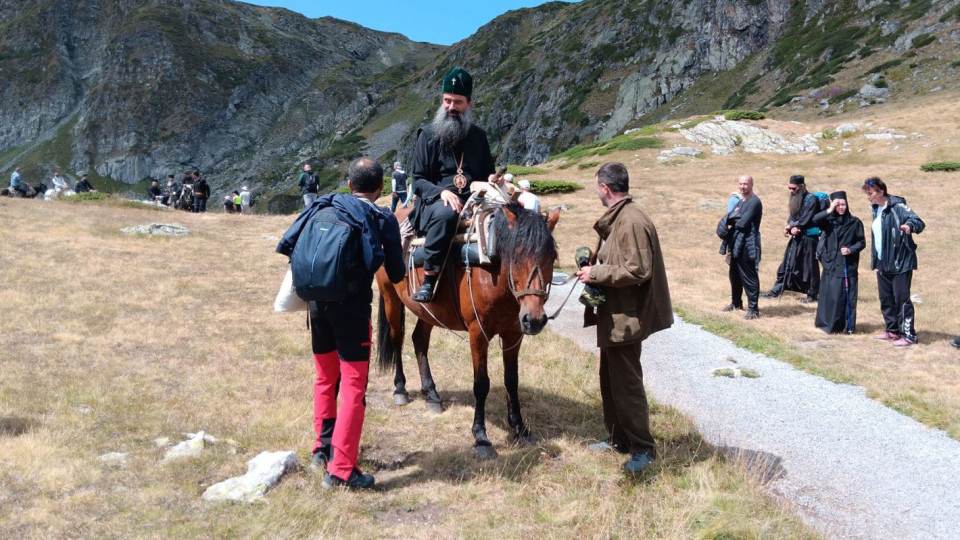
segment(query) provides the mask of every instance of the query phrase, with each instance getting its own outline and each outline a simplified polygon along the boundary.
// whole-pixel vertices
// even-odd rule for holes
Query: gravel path
[[[692,418],[705,440],[745,459],[752,470],[758,470],[774,495],[789,500],[806,523],[830,538],[951,539],[960,537],[960,442],[867,398],[862,387],[834,383],[798,370],[788,364],[736,347],[733,343],[678,319],[672,328],[655,334],[644,342],[643,361],[647,391],[654,400],[673,407]],[[597,352],[594,329],[582,329],[582,306],[576,301],[579,285],[556,320],[551,323],[553,332],[575,340],[583,350]],[[761,375],[755,378],[714,376],[711,371],[717,368],[749,368]],[[572,285],[553,288],[547,311],[553,314]]]

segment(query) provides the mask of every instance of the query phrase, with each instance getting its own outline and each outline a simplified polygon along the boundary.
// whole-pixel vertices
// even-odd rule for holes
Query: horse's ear
[[[548,228],[552,233],[560,217],[560,207],[556,208],[548,214],[546,222]]]
[[[504,206],[502,210],[506,219],[509,229],[514,229],[516,225],[517,217],[514,213]]]

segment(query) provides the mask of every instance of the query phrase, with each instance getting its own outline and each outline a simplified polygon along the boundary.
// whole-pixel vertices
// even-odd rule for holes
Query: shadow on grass
[[[573,459],[593,459],[588,452],[563,452],[570,447],[564,440],[591,442],[606,437],[600,404],[593,404],[522,385],[519,391],[524,419],[537,441],[534,445],[519,445],[507,440],[497,438],[493,426],[508,434],[513,433],[505,414],[505,392],[503,388],[492,388],[487,400],[487,426],[498,455],[492,459],[478,460],[474,453],[468,425],[463,426],[464,437],[449,441],[430,452],[419,451],[403,454],[388,441],[376,441],[364,451],[363,460],[375,471],[393,471],[382,481],[378,480],[378,489],[389,490],[432,481],[458,484],[485,477],[494,477],[513,482],[522,482],[540,469],[556,469]],[[718,451],[685,424],[678,426],[665,406],[651,404],[651,418],[656,430],[659,423],[665,432],[655,433],[659,458],[647,473],[625,477],[628,482],[646,482],[664,470],[681,470],[716,456]],[[452,390],[441,393],[448,408],[456,404],[473,407],[473,391]],[[407,407],[423,407],[422,398],[418,395]]]
[[[8,416],[6,417],[0,417],[0,436],[18,436],[31,430],[39,424],[33,419],[15,416]]]

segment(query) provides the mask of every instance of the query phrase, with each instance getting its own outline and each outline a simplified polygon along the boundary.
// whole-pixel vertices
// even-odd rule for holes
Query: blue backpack
[[[298,296],[306,301],[325,302],[340,302],[359,295],[366,272],[363,261],[361,230],[352,226],[338,217],[333,206],[319,209],[304,226],[290,257],[293,284]]]
[[[830,206],[831,201],[829,196],[826,192],[817,191],[819,192],[807,193],[817,198],[817,213],[827,210]],[[818,236],[822,231],[817,227],[812,227],[805,230],[805,234],[809,236]]]

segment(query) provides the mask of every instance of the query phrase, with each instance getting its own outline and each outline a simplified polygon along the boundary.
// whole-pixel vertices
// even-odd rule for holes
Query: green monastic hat
[[[473,84],[472,76],[467,71],[460,67],[454,67],[447,72],[444,76],[442,86],[442,92],[445,93],[460,95],[465,97],[471,99]]]

